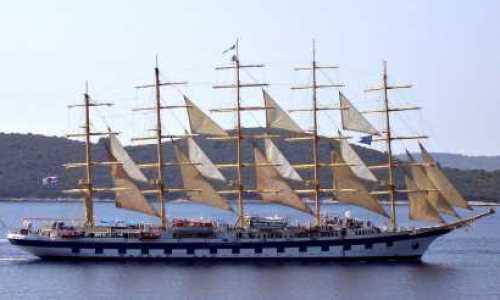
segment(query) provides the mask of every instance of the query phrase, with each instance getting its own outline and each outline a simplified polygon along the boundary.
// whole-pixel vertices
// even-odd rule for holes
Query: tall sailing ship
[[[66,168],[84,168],[84,175],[77,188],[65,192],[83,194],[84,221],[52,220],[37,225],[35,220],[24,219],[22,228],[8,234],[8,241],[40,258],[162,258],[297,258],[362,259],[419,259],[436,238],[495,212],[490,210],[462,219],[454,209],[472,209],[419,141],[421,161],[416,160],[408,151],[408,160],[394,159],[392,145],[395,140],[423,140],[425,136],[394,136],[391,130],[391,115],[395,112],[418,109],[414,107],[392,107],[388,95],[391,90],[411,87],[389,85],[385,61],[381,86],[369,90],[383,93],[384,107],[371,113],[381,113],[385,118],[385,129],[377,130],[340,90],[338,106],[318,106],[318,89],[343,87],[334,83],[318,83],[317,72],[337,67],[317,65],[314,41],[311,65],[295,69],[312,73],[312,83],[291,88],[295,90],[310,90],[312,98],[310,107],[287,111],[282,108],[262,83],[245,83],[240,80],[240,71],[249,68],[261,68],[263,64],[241,64],[237,43],[228,50],[233,52],[231,64],[216,69],[234,71],[234,83],[214,86],[218,89],[235,90],[234,106],[216,109],[212,111],[233,114],[236,122],[234,130],[225,130],[184,94],[184,105],[165,105],[161,99],[161,87],[182,84],[186,82],[161,82],[158,63],[154,70],[154,82],[137,88],[154,88],[156,105],[136,110],[155,112],[156,127],[152,136],[135,139],[156,142],[156,161],[138,164],[134,162],[111,129],[95,133],[91,128],[91,108],[112,104],[94,102],[86,90],[83,103],[72,106],[83,108],[85,117],[84,132],[67,136],[85,138],[85,162],[67,163]],[[367,166],[340,130],[335,136],[327,137],[318,133],[319,114],[324,111],[337,111],[341,116],[342,131],[368,134],[373,141],[387,144],[385,163]],[[236,221],[230,224],[204,219],[167,218],[166,203],[170,196],[182,192],[188,200],[235,213]],[[159,219],[159,223],[131,223],[95,224],[93,209],[94,193],[113,193],[116,207],[142,213]],[[245,212],[245,200],[256,195],[265,203],[282,205],[312,216],[314,223],[292,225],[286,218],[250,215]],[[369,221],[356,219],[349,214],[342,216],[331,216],[322,213],[322,198],[327,196],[341,203],[358,206],[388,219],[390,226],[378,226]],[[233,161],[213,163],[194,137],[199,136],[222,142],[234,143],[235,155]],[[190,132],[182,135],[165,134],[162,129],[162,110],[180,110],[187,111]],[[273,140],[279,137],[275,132],[286,133],[285,141],[292,143],[309,143],[311,156],[298,164],[290,162]],[[437,223],[428,227],[406,228],[398,226],[396,210],[396,197],[408,198],[409,216],[411,220]],[[265,113],[267,131],[259,134],[242,127],[242,112],[260,111]],[[92,156],[93,136],[105,136],[109,161],[95,161]],[[260,87],[264,105],[242,106],[241,90]],[[113,187],[98,187],[94,179],[94,168],[109,167]],[[312,130],[303,130],[288,112],[312,113]],[[182,186],[174,186],[166,180],[165,169],[173,166],[179,170]],[[326,140],[331,146],[330,161],[320,161],[320,140]],[[243,140],[248,140],[253,148],[253,161],[243,161]],[[165,161],[165,140],[172,140],[176,161]],[[254,169],[255,186],[244,185],[244,169]],[[320,173],[326,169],[332,176],[329,187],[320,185]],[[394,174],[399,168],[404,176],[406,187],[401,189]],[[449,215],[457,220],[446,223],[441,214]],[[144,169],[152,169],[155,176],[146,178]],[[381,203],[381,198],[389,202],[389,213]],[[386,173],[386,180],[379,180],[380,173]],[[228,199],[235,199],[235,208],[229,204]],[[151,205],[152,196],[158,205]],[[305,202],[305,198],[311,199],[313,203]],[[227,174],[235,175],[230,181]]]

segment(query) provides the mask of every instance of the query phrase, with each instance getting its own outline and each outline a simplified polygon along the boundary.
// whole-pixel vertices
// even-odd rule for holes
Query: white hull
[[[218,249],[212,252],[208,249],[173,249],[167,253],[164,249],[149,249],[145,251],[138,248],[129,248],[122,250],[103,247],[98,251],[94,248],[81,247],[76,251],[74,247],[65,247],[18,245],[17,246],[37,257],[52,259],[57,258],[84,258],[149,259],[185,259],[189,258],[202,259],[210,258],[215,259],[257,259],[261,258],[272,259],[315,258],[343,259],[410,258],[420,258],[429,246],[439,235],[431,235],[389,242],[385,242],[361,244],[322,246],[283,247],[280,251],[276,246],[265,247],[268,241],[262,242],[262,246],[258,252],[253,248],[242,248],[236,253],[231,249]]]
[[[177,239],[170,235],[164,235],[157,239],[145,240],[123,238],[102,238],[98,237],[68,238],[53,238],[37,234],[9,233],[7,237],[10,243],[38,257],[45,259],[221,259],[326,259],[349,260],[384,259],[419,259],[435,239],[456,229],[471,223],[483,217],[494,213],[493,209],[478,215],[441,226],[416,229],[411,231],[370,233],[353,231],[345,235],[336,234],[325,237],[312,236],[306,237],[258,238],[236,238],[229,235],[212,238],[185,238]]]

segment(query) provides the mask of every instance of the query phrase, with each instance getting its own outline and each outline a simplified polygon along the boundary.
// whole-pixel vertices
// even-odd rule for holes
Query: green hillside
[[[29,134],[0,134],[0,199],[19,198],[45,198],[68,197],[60,191],[66,188],[76,187],[81,174],[81,170],[64,171],[62,163],[83,161],[84,151],[83,143],[63,138]],[[444,168],[446,173],[468,200],[489,201],[498,201],[500,197],[500,170],[490,172],[482,170],[464,170],[453,168]],[[234,156],[235,149],[233,143],[227,142],[210,140],[203,137],[197,137],[198,142],[214,162],[223,162]],[[303,162],[310,159],[310,146],[306,143],[297,142],[291,143],[279,139],[275,141],[285,155],[293,162]],[[154,148],[150,146],[132,146],[127,148],[132,156],[137,162],[148,162],[154,159]],[[355,146],[360,156],[370,163],[381,162],[384,157],[382,153],[366,148]],[[97,186],[110,186],[110,180],[106,167],[97,167],[95,179]],[[169,167],[166,172],[166,181],[168,186],[180,186],[180,179],[176,167]],[[323,142],[320,147],[320,158],[324,161],[328,161],[330,157],[330,151],[335,145]],[[95,160],[106,160],[103,140],[94,147],[93,155]],[[243,146],[243,161],[253,161],[253,154],[250,141],[244,141]],[[331,185],[331,172],[326,168],[320,173],[321,184],[326,187]],[[248,167],[244,172],[244,184],[253,187],[254,179],[254,172]],[[42,185],[42,179],[47,176],[59,176],[59,183],[52,187]],[[171,143],[166,143],[165,152],[167,161],[175,160]],[[300,171],[305,178],[310,177],[310,173],[306,171]],[[231,170],[224,170],[225,175],[231,179]],[[381,179],[384,175],[379,171],[378,175]],[[258,141],[258,146],[262,147],[262,141]],[[398,183],[402,181],[398,172]],[[263,129],[250,129],[255,132]]]

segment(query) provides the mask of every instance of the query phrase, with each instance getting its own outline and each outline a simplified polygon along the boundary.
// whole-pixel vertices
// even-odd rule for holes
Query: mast
[[[317,226],[319,226],[321,217],[320,212],[320,201],[319,188],[320,188],[318,172],[318,156],[319,140],[318,136],[317,115],[318,110],[317,103],[317,91],[316,70],[317,72],[316,63],[316,53],[315,42],[313,39],[312,56],[312,68],[313,86],[312,90],[313,118],[313,141],[312,145],[313,149],[313,162],[314,166],[313,171],[314,189],[315,211],[315,222]]]
[[[237,199],[237,220],[236,224],[239,228],[243,227],[244,215],[244,211],[243,194],[245,190],[242,183],[242,168],[251,165],[247,164],[244,165],[241,159],[242,152],[241,149],[242,140],[246,138],[255,138],[257,137],[243,136],[241,128],[241,111],[260,110],[267,109],[264,107],[242,107],[241,102],[241,89],[251,87],[263,87],[268,86],[268,84],[262,83],[241,83],[240,74],[242,68],[260,68],[265,66],[261,64],[254,64],[242,65],[239,56],[239,39],[236,40],[235,44],[223,53],[234,49],[234,54],[232,58],[233,65],[227,66],[216,67],[216,70],[234,69],[235,75],[235,81],[233,84],[225,85],[217,85],[212,87],[215,89],[235,89],[235,106],[230,108],[222,109],[214,109],[213,112],[228,112],[235,113],[236,117],[235,127],[236,135],[229,137],[221,137],[220,139],[225,140],[229,139],[234,140],[236,144],[235,151],[236,160],[235,164],[230,166],[235,168],[236,174],[235,191]]]
[[[389,106],[388,94],[387,73],[387,64],[385,60],[383,62],[383,76],[384,104],[386,131],[385,139],[387,152],[388,172],[388,194],[391,207],[391,224],[393,229],[397,228],[396,212],[395,205],[395,188],[394,175],[393,168],[394,170],[392,151],[392,145],[391,128]]]
[[[386,143],[387,161],[387,165],[388,183],[386,192],[389,198],[391,209],[391,230],[396,231],[397,229],[397,219],[395,201],[395,196],[397,192],[394,174],[394,169],[399,165],[395,163],[392,151],[392,141],[397,140],[419,139],[426,138],[426,136],[401,136],[397,137],[393,136],[391,128],[391,113],[396,112],[421,109],[418,107],[391,107],[389,101],[388,90],[412,88],[412,85],[388,85],[387,63],[384,59],[383,63],[382,86],[383,87],[368,89],[364,92],[379,91],[383,91],[384,106],[381,111],[385,117],[385,136],[381,139]]]
[[[182,137],[181,136],[163,135],[162,130],[162,118],[161,111],[164,109],[169,109],[184,108],[187,106],[181,106],[177,105],[173,106],[161,106],[161,86],[172,85],[186,84],[186,82],[160,82],[160,73],[158,63],[158,58],[156,56],[154,72],[154,83],[149,85],[137,86],[138,89],[147,88],[155,88],[155,106],[152,108],[145,108],[133,109],[136,111],[152,110],[155,112],[156,124],[154,130],[156,133],[154,137],[136,138],[132,140],[149,140],[154,139],[156,148],[156,162],[153,164],[140,165],[140,167],[147,168],[151,167],[156,169],[156,176],[154,180],[154,184],[156,189],[155,192],[157,196],[157,200],[160,205],[160,225],[163,230],[167,228],[167,223],[165,203],[168,191],[174,189],[167,189],[166,186],[164,172],[164,168],[166,164],[164,160],[164,153],[163,140],[166,138]],[[173,165],[173,163],[169,163],[168,165]]]
[[[313,164],[312,162],[313,176],[313,187],[312,192],[314,197],[315,207],[314,213],[315,217],[315,225],[319,227],[321,220],[321,211],[320,194],[321,190],[319,179],[319,170],[320,166],[319,159],[319,146],[320,138],[318,134],[318,111],[335,110],[341,109],[337,107],[323,107],[320,109],[317,102],[317,90],[320,88],[342,87],[342,84],[318,84],[317,79],[317,69],[335,69],[339,67],[335,66],[318,66],[316,60],[316,44],[313,38],[312,45],[312,62],[310,67],[295,68],[296,71],[304,70],[308,70],[312,72],[312,85],[310,86],[292,87],[292,89],[312,89],[312,107],[309,109],[292,110],[291,112],[296,111],[311,111],[313,115],[313,126],[311,139],[312,143],[312,156]]]
[[[84,127],[85,129],[85,183],[84,183],[86,191],[84,194],[84,202],[85,210],[84,215],[85,221],[85,225],[90,227],[94,227],[93,204],[93,191],[92,187],[93,183],[92,174],[91,152],[90,127],[90,98],[88,92],[88,83],[86,80],[85,87],[84,99],[85,121]]]
[[[160,220],[161,228],[166,229],[166,218],[165,201],[164,178],[163,169],[164,165],[163,158],[162,135],[162,128],[161,105],[160,84],[159,73],[158,60],[156,56],[156,62],[154,71],[155,75],[155,89],[156,103],[155,107],[156,119],[156,144],[157,166],[157,170],[156,183],[158,192],[157,197],[160,204]]]
[[[67,169],[74,168],[84,168],[84,178],[80,182],[80,188],[75,189],[65,190],[62,192],[71,193],[83,194],[84,214],[84,226],[90,228],[90,229],[94,227],[93,196],[95,192],[113,191],[113,189],[107,188],[94,188],[93,179],[94,166],[108,166],[113,164],[115,162],[97,162],[92,160],[92,149],[91,136],[107,136],[110,132],[93,132],[91,129],[91,108],[101,106],[112,106],[112,103],[99,103],[92,101],[88,91],[88,81],[85,84],[85,90],[82,104],[69,105],[68,108],[83,107],[84,109],[84,123],[82,127],[85,131],[82,133],[77,133],[67,134],[66,137],[71,138],[84,138],[85,148],[85,158],[84,162],[70,163],[62,165]],[[116,134],[118,133],[111,132],[111,133]]]
[[[235,63],[236,102],[236,132],[237,136],[236,143],[236,162],[237,182],[236,182],[238,210],[237,211],[237,224],[241,227],[244,217],[243,193],[242,179],[241,168],[241,142],[242,138],[241,133],[241,109],[240,86],[240,73],[239,50],[239,38],[236,41],[236,59],[232,59]]]

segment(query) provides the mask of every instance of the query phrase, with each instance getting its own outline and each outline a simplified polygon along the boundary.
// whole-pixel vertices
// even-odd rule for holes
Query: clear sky
[[[499,83],[500,78],[500,1],[423,1],[290,1],[96,1],[3,1],[0,13],[0,101],[0,132],[30,132],[61,136],[77,126],[82,117],[75,112],[68,113],[66,105],[80,101],[85,80],[90,80],[90,93],[96,98],[115,102],[116,108],[100,111],[114,128],[124,133],[123,137],[127,142],[132,135],[144,134],[146,116],[130,113],[130,107],[152,104],[151,92],[138,92],[132,87],[152,80],[154,56],[159,55],[163,79],[188,80],[193,84],[180,88],[205,109],[231,105],[231,94],[211,90],[211,83],[231,80],[231,76],[215,73],[214,66],[229,62],[229,58],[220,52],[231,45],[236,37],[240,37],[241,61],[251,63],[266,63],[265,70],[252,71],[253,78],[271,83],[270,91],[284,107],[303,107],[310,99],[309,95],[288,89],[292,83],[305,83],[308,76],[294,74],[292,67],[309,63],[312,37],[317,41],[319,63],[340,65],[340,70],[331,73],[330,77],[347,85],[343,92],[362,108],[373,108],[380,104],[380,98],[364,95],[363,89],[379,84],[382,58],[388,60],[390,81],[394,83],[413,83],[414,89],[391,94],[396,104],[412,103],[425,108],[421,112],[395,117],[395,130],[402,134],[425,133],[431,136],[428,146],[433,151],[480,155],[500,155]],[[321,130],[331,132],[339,121],[336,116],[324,117],[323,124],[330,123]],[[323,104],[336,103],[336,91],[322,93]],[[179,95],[166,90],[164,101],[179,103]],[[168,130],[179,130],[177,119],[166,117]],[[262,125],[262,117],[247,117],[248,125]],[[261,101],[256,92],[244,100],[255,105]],[[217,115],[216,119],[224,125],[232,124],[226,117]],[[299,116],[298,121],[306,128],[309,118]],[[102,127],[99,117],[94,123],[96,128]],[[182,112],[175,116],[182,120]]]

